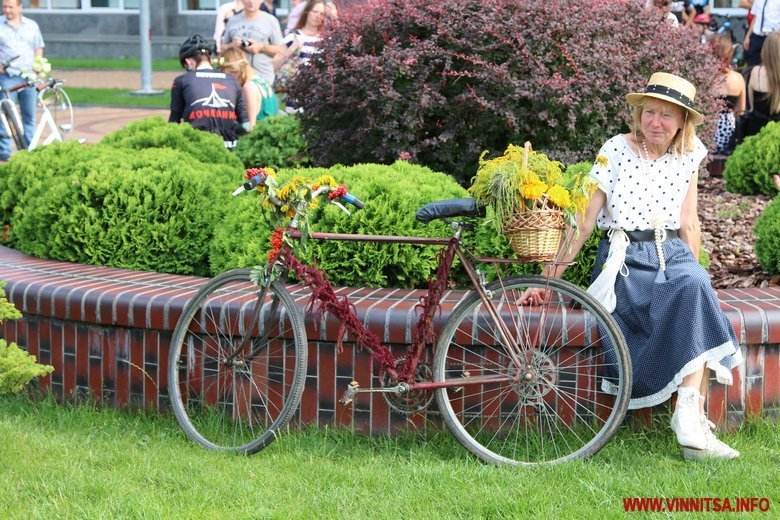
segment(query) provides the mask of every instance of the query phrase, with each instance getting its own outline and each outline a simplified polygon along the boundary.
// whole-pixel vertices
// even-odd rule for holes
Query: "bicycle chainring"
[[[409,415],[422,412],[426,410],[432,401],[434,396],[433,391],[429,390],[422,390],[418,391],[411,391],[404,394],[382,393],[383,396],[390,408],[398,412]],[[419,382],[432,381],[432,373],[430,365],[420,362],[415,371],[415,382]],[[386,372],[382,376],[381,382],[383,387],[391,387],[396,385],[397,381]],[[402,366],[405,359],[403,357],[396,360],[396,368]]]

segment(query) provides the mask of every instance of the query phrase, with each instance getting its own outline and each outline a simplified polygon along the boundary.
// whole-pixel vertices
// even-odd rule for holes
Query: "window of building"
[[[232,0],[180,0],[180,10],[183,12],[189,11],[204,12],[214,12],[219,6],[227,3]],[[277,15],[281,13],[286,14],[290,8],[290,0],[274,0],[277,7]]]
[[[38,10],[123,10],[137,10],[139,7],[139,0],[23,0],[23,6],[25,9]]]

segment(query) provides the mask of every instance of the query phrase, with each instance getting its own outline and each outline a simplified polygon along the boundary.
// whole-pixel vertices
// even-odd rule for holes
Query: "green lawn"
[[[508,468],[483,465],[458,445],[447,432],[407,434],[397,438],[369,437],[325,428],[286,435],[255,456],[245,457],[205,451],[187,440],[171,417],[58,405],[45,401],[32,403],[19,397],[0,397],[0,516],[26,518],[425,518],[557,518],[624,517],[623,497],[708,498],[766,497],[773,513],[780,510],[780,429],[773,423],[755,422],[734,433],[722,436],[743,453],[736,461],[685,462],[666,425],[647,428],[636,433],[627,427],[593,459],[544,468]]]
[[[48,58],[51,64],[53,69],[127,69],[140,70],[141,64],[139,58]],[[152,65],[152,70],[173,70],[177,71],[182,69],[177,58],[173,58],[160,60],[153,60]]]
[[[130,90],[116,89],[102,89],[84,88],[66,87],[66,90],[71,99],[72,105],[96,105],[119,106],[146,107],[161,107],[168,108],[170,105],[170,91],[163,91],[162,93],[153,95],[140,95],[132,94]]]

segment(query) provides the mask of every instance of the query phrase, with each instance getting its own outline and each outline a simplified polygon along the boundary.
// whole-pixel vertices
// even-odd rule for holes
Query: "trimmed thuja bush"
[[[763,268],[768,272],[774,274],[780,273],[780,197],[777,197],[766,206],[762,214],[757,221],[754,230],[756,236],[755,249],[756,254]]]
[[[726,162],[723,174],[726,182],[726,189],[731,192],[749,195],[761,193],[769,195],[777,194],[777,189],[772,178],[773,174],[780,173],[780,123],[770,121],[760,132],[753,136],[747,137],[734,151]]]
[[[430,3],[411,0],[373,0],[341,17],[325,34],[320,54],[298,72],[289,93],[302,108],[301,121],[313,162],[324,165],[369,162],[391,163],[401,157],[453,175],[463,184],[475,173],[479,155],[484,149],[501,153],[508,143],[531,141],[535,149],[565,163],[592,158],[606,139],[625,130],[628,114],[625,93],[642,89],[650,73],[661,70],[681,74],[698,87],[697,102],[712,123],[720,107],[712,88],[717,65],[707,46],[698,43],[690,31],[677,30],[664,22],[660,10],[648,12],[638,0],[625,1],[587,0],[575,2],[516,0],[438,0]]]
[[[410,235],[448,237],[452,233],[444,221],[435,221],[427,225],[417,222],[414,215],[417,209],[430,202],[448,198],[468,197],[468,193],[449,176],[403,161],[399,161],[389,166],[370,164],[349,167],[337,166],[327,170],[318,168],[279,171],[277,175],[281,182],[297,175],[314,179],[325,173],[346,184],[350,191],[365,202],[365,209],[354,210],[349,217],[334,205],[320,205],[311,212],[312,229],[316,231],[389,235]],[[326,270],[331,281],[337,285],[391,287],[424,287],[436,270],[438,248],[408,245],[310,241],[303,257],[309,261],[315,259],[318,266]],[[264,213],[253,194],[244,194],[232,203],[222,224],[216,231],[210,254],[212,271],[216,273],[232,267],[260,265],[269,249],[269,235],[272,229],[264,219]],[[476,220],[475,232],[464,235],[464,241],[477,255],[508,258],[514,255],[505,237],[494,230],[489,214],[487,219]],[[596,243],[594,237],[585,246],[576,264],[567,271],[566,278],[583,286],[588,285]],[[514,265],[512,273],[536,273],[540,267],[535,264]],[[465,273],[456,265],[452,273],[453,278],[461,282],[466,280]],[[495,276],[493,269],[482,269],[490,277]]]
[[[251,133],[240,138],[235,150],[235,154],[243,163],[247,167],[263,166],[277,169],[302,167],[312,164],[307,154],[306,142],[301,132],[299,120],[293,115],[279,115],[266,118],[257,124]]]
[[[201,132],[192,133],[185,125],[170,125],[149,121],[133,125],[96,146],[83,146],[76,143],[58,143],[27,153],[18,153],[0,175],[0,219],[11,228],[10,246],[40,257],[92,264],[182,274],[213,275],[233,267],[250,267],[261,263],[269,247],[270,225],[252,193],[232,198],[229,193],[242,181],[243,168],[232,155],[224,164],[201,161],[222,160],[223,145],[219,137]],[[448,236],[451,232],[443,221],[422,226],[413,215],[420,206],[436,200],[469,196],[450,176],[401,160],[390,166],[372,164],[280,170],[280,181],[300,175],[312,178],[329,173],[367,203],[365,208],[348,217],[334,205],[321,204],[311,212],[313,230],[364,234]],[[312,242],[304,257],[327,269],[334,283],[357,286],[422,287],[437,267],[436,247],[325,242]],[[465,241],[478,255],[500,257],[513,255],[504,236],[496,232],[489,219],[476,222],[476,231]],[[567,270],[567,279],[587,286],[595,243],[589,242],[576,265]],[[535,272],[538,265],[514,265],[513,272]],[[456,266],[452,277],[464,281],[464,272]],[[571,167],[589,168],[588,163]]]
[[[93,147],[71,143],[57,143],[29,152],[19,153],[4,168],[0,183],[0,219],[11,228],[10,246],[39,257],[93,264],[181,274],[208,274],[208,246],[214,231],[231,199],[230,192],[240,180],[243,168],[239,160],[225,150],[222,141],[218,136],[195,130],[187,125],[167,124],[159,117],[129,125]]]

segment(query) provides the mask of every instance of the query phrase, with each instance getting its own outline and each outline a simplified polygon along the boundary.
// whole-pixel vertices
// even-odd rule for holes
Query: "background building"
[[[139,0],[23,0],[24,14],[39,23],[46,45],[46,55],[50,57],[138,57],[140,53],[139,20]],[[152,53],[155,59],[177,56],[179,44],[193,34],[213,35],[217,6],[228,0],[150,0],[151,13]],[[276,0],[278,17],[283,21],[289,12],[290,0]]]
[[[46,44],[46,55],[52,57],[137,57],[140,53],[139,20],[139,0],[23,0],[24,14],[35,20],[40,25]],[[151,9],[152,55],[156,58],[176,57],[180,43],[190,36],[198,33],[209,36],[213,34],[217,6],[229,0],[150,0]],[[730,15],[738,37],[745,32],[741,27],[747,10],[737,8],[740,0],[710,0],[711,10],[720,22]],[[290,0],[275,0],[277,7],[277,15],[283,23],[290,9]],[[335,0],[340,9],[344,9],[346,4],[355,3],[364,0]]]

